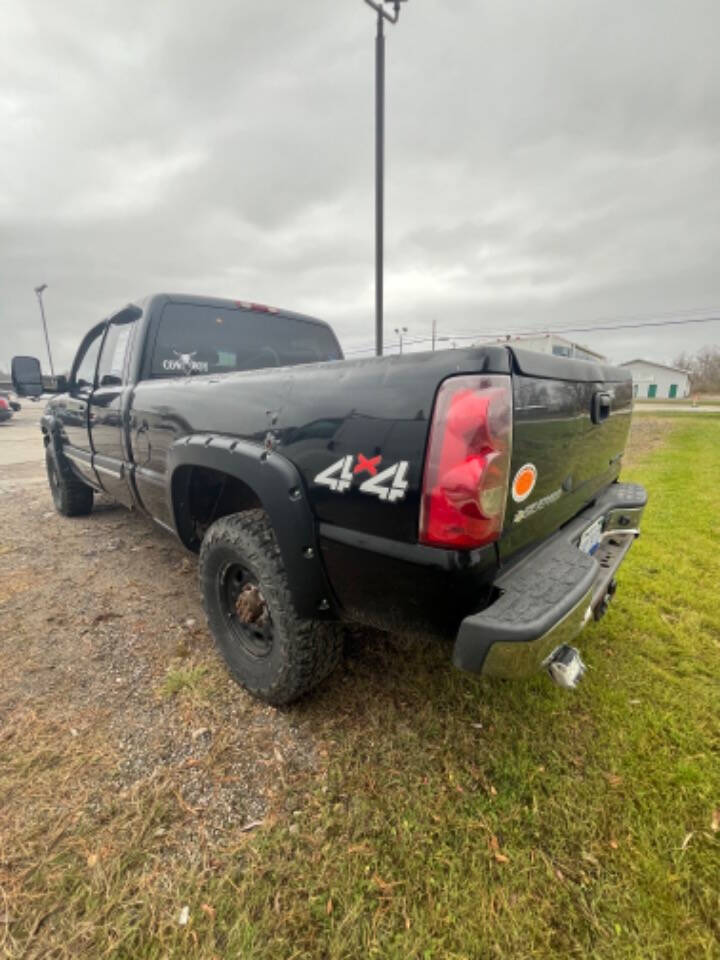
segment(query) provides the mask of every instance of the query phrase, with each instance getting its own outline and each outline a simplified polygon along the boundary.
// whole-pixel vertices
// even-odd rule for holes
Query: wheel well
[[[261,502],[251,487],[237,477],[208,467],[186,465],[180,467],[174,472],[172,480],[172,497],[177,529],[181,539],[188,548],[198,551],[205,532],[214,521],[224,516],[261,507]]]

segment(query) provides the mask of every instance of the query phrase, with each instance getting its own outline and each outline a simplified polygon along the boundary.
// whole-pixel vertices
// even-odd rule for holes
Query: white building
[[[498,339],[497,342],[513,344],[520,348],[527,349],[533,351],[565,357],[572,357],[597,362],[606,362],[607,358],[603,355],[586,347],[580,345],[572,341],[551,333],[544,334],[510,336]]]
[[[635,359],[619,365],[631,370],[633,381],[633,393],[634,397],[659,398],[673,398],[687,397],[690,393],[690,383],[687,371],[674,367],[641,359]]]

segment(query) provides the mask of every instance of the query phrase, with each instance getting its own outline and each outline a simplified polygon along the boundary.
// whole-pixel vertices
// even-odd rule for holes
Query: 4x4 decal
[[[314,482],[327,487],[336,492],[343,493],[351,486],[353,478],[352,467],[354,457],[350,455],[343,458],[335,462],[315,476]]]
[[[407,474],[410,462],[402,460],[378,472],[378,468],[382,461],[382,456],[366,457],[362,454],[357,454],[357,464],[354,456],[349,455],[337,460],[314,477],[314,482],[338,493],[345,493],[352,485],[354,477],[364,473],[370,474],[359,486],[359,492],[379,497],[383,501],[392,503],[404,499],[408,487]]]

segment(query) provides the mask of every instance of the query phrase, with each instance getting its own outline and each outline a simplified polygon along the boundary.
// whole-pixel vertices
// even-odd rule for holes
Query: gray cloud
[[[47,281],[46,305],[58,363],[67,365],[85,328],[132,297],[163,289],[249,298],[314,313],[331,320],[348,350],[372,344],[373,182],[373,21],[365,4],[336,2],[239,4],[226,0],[115,4],[76,0],[59,6],[46,0],[6,0],[0,42],[0,366],[15,352],[42,352],[34,284]],[[716,2],[655,0],[586,5],[564,0],[486,2],[410,0],[388,38],[387,327],[404,324],[417,336],[428,334],[434,317],[445,336],[587,324],[599,319],[720,308],[720,67],[714,46],[720,27]],[[616,359],[638,354],[663,359],[720,339],[720,324],[576,335]]]

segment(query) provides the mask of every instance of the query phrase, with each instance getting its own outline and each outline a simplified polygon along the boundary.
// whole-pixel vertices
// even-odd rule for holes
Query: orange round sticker
[[[512,497],[515,502],[522,502],[532,493],[537,479],[537,470],[533,463],[527,463],[520,468],[516,473],[512,483]]]

